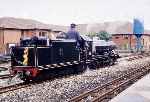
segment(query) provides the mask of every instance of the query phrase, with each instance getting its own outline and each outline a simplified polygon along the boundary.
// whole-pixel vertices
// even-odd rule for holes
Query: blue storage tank
[[[144,33],[144,29],[143,20],[139,19],[134,19],[134,22],[133,27],[134,25],[133,29],[133,33],[138,37],[139,37]]]

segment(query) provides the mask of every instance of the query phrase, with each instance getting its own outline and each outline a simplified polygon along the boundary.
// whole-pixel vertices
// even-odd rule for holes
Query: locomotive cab
[[[44,38],[40,38],[34,37],[36,38],[30,38],[22,39],[20,42],[20,46],[16,46],[12,48],[11,59],[13,60],[11,61],[12,69],[13,74],[16,74],[21,73],[20,76],[21,79],[26,80],[32,79],[37,76],[40,72],[40,70],[43,70],[48,69],[61,67],[69,65],[72,65],[79,62],[81,58],[80,57],[80,52],[77,47],[77,42],[74,40],[64,40],[66,39],[60,40],[51,40]]]

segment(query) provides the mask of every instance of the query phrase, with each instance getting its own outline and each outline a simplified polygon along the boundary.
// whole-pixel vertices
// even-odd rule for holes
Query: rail
[[[4,75],[0,75],[0,79],[4,79],[9,78],[14,76],[10,74],[6,74]]]
[[[12,85],[4,87],[0,87],[0,94],[1,94],[12,91],[23,88],[30,86],[32,84],[28,84],[20,83],[18,84]]]
[[[123,75],[103,85],[95,88],[95,89],[88,91],[82,94],[71,99],[69,102],[78,102],[90,100],[88,101],[92,102],[103,101],[101,100],[108,98],[106,99],[110,99],[110,96],[113,96],[109,94],[112,93],[116,93],[113,91],[117,91],[115,90],[120,89],[121,86],[130,82],[130,84],[132,80],[140,76],[144,75],[143,73],[147,73],[149,71],[148,66],[146,66],[142,68],[139,68],[133,71]],[[142,75],[141,74],[142,72]]]

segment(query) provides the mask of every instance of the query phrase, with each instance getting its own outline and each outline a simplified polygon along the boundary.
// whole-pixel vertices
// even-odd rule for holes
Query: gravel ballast
[[[76,96],[84,92],[94,88],[107,82],[117,77],[123,73],[127,73],[127,72],[140,67],[148,65],[150,62],[150,58],[146,57],[144,57],[144,58],[131,61],[122,60],[117,64],[113,66],[102,68],[95,70],[88,70],[85,72],[79,75],[73,75],[69,77],[65,78],[59,78],[52,81],[47,81],[37,85],[33,85],[30,87],[17,90],[16,90],[12,92],[8,92],[0,95],[0,101],[5,102],[32,102],[63,102],[67,101],[75,96]]]

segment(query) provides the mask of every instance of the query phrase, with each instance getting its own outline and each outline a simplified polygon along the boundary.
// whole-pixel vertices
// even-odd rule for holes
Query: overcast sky
[[[68,25],[73,22],[78,24],[81,23],[100,23],[106,21],[117,21],[115,20],[124,21],[131,21],[135,17],[141,18],[145,21],[144,22],[146,28],[150,29],[150,0],[0,0],[0,17],[4,17],[8,16],[10,17],[29,18],[34,19],[45,23],[52,24]]]

